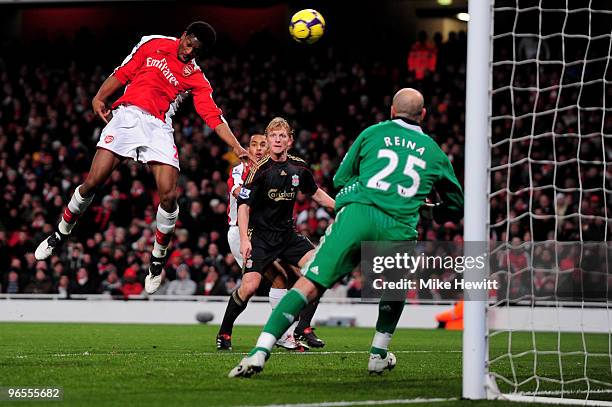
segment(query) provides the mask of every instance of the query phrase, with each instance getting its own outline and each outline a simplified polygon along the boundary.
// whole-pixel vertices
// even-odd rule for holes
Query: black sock
[[[232,294],[229,300],[219,332],[219,334],[226,334],[231,335],[232,333],[234,323],[237,318],[246,308],[248,302],[241,300],[238,294],[238,290],[235,290]]]
[[[298,324],[295,329],[296,332],[301,333],[307,328],[311,326],[313,317],[319,304],[318,300],[308,304],[307,306],[303,308],[299,315],[299,320]]]

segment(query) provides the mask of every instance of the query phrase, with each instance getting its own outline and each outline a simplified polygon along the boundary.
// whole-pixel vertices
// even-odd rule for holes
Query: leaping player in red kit
[[[248,152],[239,144],[222,115],[221,111],[212,98],[212,87],[195,60],[196,55],[209,50],[216,41],[216,33],[209,24],[199,21],[190,24],[180,38],[155,35],[143,37],[124,61],[103,83],[92,102],[94,112],[107,123],[101,133],[91,168],[85,181],[76,188],[64,212],[56,231],[42,241],[35,251],[36,260],[43,260],[49,257],[70,235],[79,217],[91,203],[98,188],[103,185],[116,167],[127,157],[149,164],[155,179],[160,199],[156,217],[156,235],[149,272],[145,280],[145,290],[149,293],[154,293],[161,283],[161,273],[165,264],[167,251],[179,212],[177,201],[177,182],[179,174],[178,152],[173,136],[172,117],[183,100],[191,93],[197,113],[240,158],[248,158]],[[125,93],[111,105],[112,117],[106,103],[109,97],[125,85]]]

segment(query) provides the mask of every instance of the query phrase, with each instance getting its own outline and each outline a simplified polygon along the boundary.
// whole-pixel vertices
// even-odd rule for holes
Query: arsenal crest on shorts
[[[299,176],[297,174],[292,176],[292,186],[297,187],[299,184]]]

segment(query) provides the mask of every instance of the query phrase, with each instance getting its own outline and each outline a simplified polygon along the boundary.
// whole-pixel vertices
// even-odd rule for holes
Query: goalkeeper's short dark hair
[[[195,21],[188,25],[185,31],[187,35],[192,35],[196,37],[198,41],[202,44],[201,51],[210,51],[214,45],[216,41],[216,33],[213,27],[209,24],[203,21]]]

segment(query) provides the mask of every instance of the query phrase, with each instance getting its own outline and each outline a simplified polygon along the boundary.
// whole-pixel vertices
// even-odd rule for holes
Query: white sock
[[[272,349],[277,340],[272,334],[266,332],[262,332],[259,337],[257,342],[256,347],[261,348],[267,349],[269,353]]]
[[[389,344],[392,338],[393,334],[387,333],[376,332],[373,339],[372,344],[371,346],[374,347],[385,350],[388,350]]]
[[[273,311],[287,292],[288,290],[284,288],[270,288],[269,295],[269,303]],[[282,341],[286,340],[289,336],[293,335],[294,330],[298,323],[298,321],[293,323],[281,337],[278,341]]]
[[[156,219],[156,236],[152,253],[154,257],[163,258],[166,256],[166,252],[170,242],[171,236],[175,228],[176,222],[178,218],[179,210],[178,205],[176,210],[170,213],[166,211],[159,205],[157,210]]]
[[[270,288],[269,295],[269,302],[272,309],[273,311],[277,305],[287,292],[287,288]]]
[[[82,197],[79,191],[80,185],[74,189],[75,190],[66,208],[58,226],[59,231],[63,234],[67,235],[71,233],[75,225],[80,214],[84,212],[91,203],[93,201],[94,195],[86,198]]]

